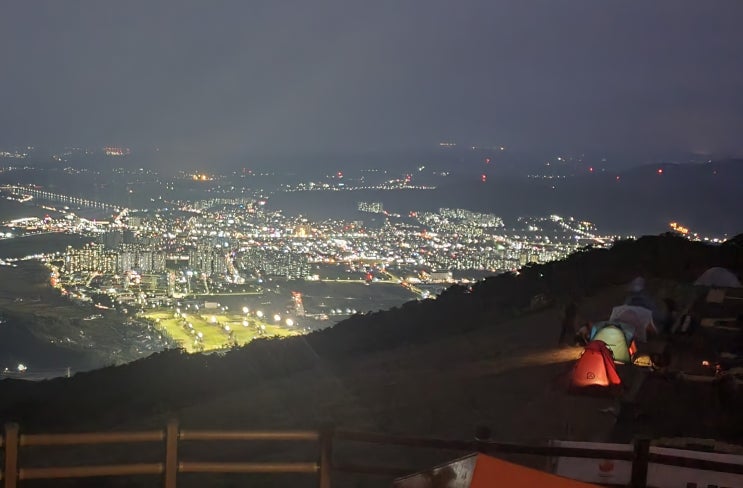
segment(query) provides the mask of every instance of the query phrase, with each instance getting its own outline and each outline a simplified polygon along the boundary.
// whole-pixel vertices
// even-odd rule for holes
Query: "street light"
[[[259,309],[256,313],[256,314],[258,318],[262,318],[264,315],[262,311],[260,310]]]
[[[290,327],[294,325],[294,321],[290,318],[287,318],[285,322],[287,326],[291,326]]]
[[[242,307],[242,311],[244,314],[248,314],[250,310],[249,309],[247,306],[243,306],[245,307]]]
[[[281,316],[279,314],[275,314],[273,317],[273,318],[275,322],[279,322],[281,320]]]

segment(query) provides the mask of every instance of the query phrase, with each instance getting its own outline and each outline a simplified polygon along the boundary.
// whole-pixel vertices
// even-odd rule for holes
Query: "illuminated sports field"
[[[154,320],[159,328],[183,347],[188,352],[210,351],[245,344],[259,337],[281,337],[299,335],[298,331],[251,317],[245,322],[245,314],[228,314],[224,313],[214,314],[176,314],[169,310],[157,310],[142,315],[145,317]]]

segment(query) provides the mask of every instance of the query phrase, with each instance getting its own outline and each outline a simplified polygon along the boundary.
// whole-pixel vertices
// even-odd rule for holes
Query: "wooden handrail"
[[[743,465],[710,460],[701,459],[678,456],[650,452],[648,458],[649,462],[674,466],[681,467],[705,470],[710,470],[735,474],[743,474]]]
[[[185,461],[179,463],[179,472],[186,473],[289,473],[316,473],[319,468],[317,464],[313,463],[265,463],[243,462],[205,462]]]
[[[439,449],[462,451],[476,451],[478,446],[478,441],[468,441],[452,440],[393,435],[376,433],[344,430],[336,430],[335,435],[336,439],[350,441],[377,444]]]
[[[364,474],[378,476],[398,477],[408,475],[416,472],[416,469],[384,466],[360,465],[347,463],[333,464],[333,470],[337,472],[359,474]]]
[[[439,449],[458,451],[478,451],[486,453],[496,453],[529,454],[547,456],[562,456],[596,458],[600,459],[607,458],[622,460],[632,460],[632,450],[623,451],[587,448],[541,445],[534,445],[507,443],[488,440],[472,441],[453,440],[394,435],[356,431],[338,430],[335,437],[339,440],[377,444]]]
[[[106,432],[76,433],[54,434],[21,434],[19,440],[21,446],[46,446],[69,445],[98,444],[126,443],[149,442],[159,442],[164,440],[165,436],[164,431],[159,430],[155,431]]]
[[[163,463],[140,463],[138,464],[104,465],[90,466],[45,467],[31,468],[23,468],[19,469],[18,480],[44,479],[78,478],[87,477],[110,476],[153,475],[163,474]]]
[[[203,430],[181,430],[179,436],[179,440],[186,441],[318,441],[320,436],[319,432],[315,431],[229,431]]]
[[[485,441],[480,444],[481,451],[485,453],[497,453],[526,454],[543,456],[564,457],[576,457],[596,459],[601,459],[632,460],[633,452],[630,450],[623,450],[599,449],[575,447],[559,446],[537,445],[523,445]]]
[[[488,440],[474,441],[464,441],[393,435],[358,431],[339,430],[335,431],[337,440],[377,444],[465,451],[479,451],[485,453],[499,453],[522,454],[559,457],[573,457],[599,459],[610,459],[630,461],[634,458],[635,454],[631,449],[623,450],[600,449],[580,447],[517,444],[497,442]],[[737,464],[656,453],[649,453],[649,461],[674,466],[717,471],[738,474],[743,474],[743,465]],[[343,467],[344,472],[353,468],[350,464]],[[366,469],[361,465],[360,469]]]

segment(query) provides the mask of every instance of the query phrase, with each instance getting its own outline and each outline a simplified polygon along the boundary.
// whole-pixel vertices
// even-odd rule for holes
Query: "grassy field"
[[[160,309],[142,315],[156,322],[159,328],[176,341],[188,352],[210,351],[236,345],[243,345],[258,337],[281,337],[298,335],[297,331],[250,317],[247,326],[243,324],[244,314],[181,314],[177,316],[170,309]]]

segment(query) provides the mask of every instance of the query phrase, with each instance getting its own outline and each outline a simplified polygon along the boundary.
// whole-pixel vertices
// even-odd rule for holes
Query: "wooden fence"
[[[647,471],[649,462],[698,469],[743,474],[743,465],[649,453],[650,439],[636,439],[633,451],[621,451],[495,442],[487,438],[463,441],[401,436],[327,428],[315,431],[224,431],[179,429],[177,421],[171,420],[164,430],[55,434],[22,434],[17,424],[7,423],[0,444],[4,452],[4,464],[0,476],[4,488],[16,488],[22,480],[32,480],[116,476],[150,475],[161,477],[164,488],[176,488],[179,473],[264,473],[304,473],[316,478],[319,488],[330,488],[332,472],[394,477],[413,473],[417,469],[359,464],[340,464],[333,461],[333,446],[336,441],[466,452],[480,452],[493,455],[504,454],[520,454],[626,460],[632,462],[631,488],[646,488]],[[22,467],[19,461],[23,447],[122,444],[128,443],[160,443],[165,451],[163,462],[96,465],[33,467]],[[221,442],[228,441],[284,441],[314,443],[317,448],[316,460],[305,462],[207,462],[179,459],[179,441]]]

